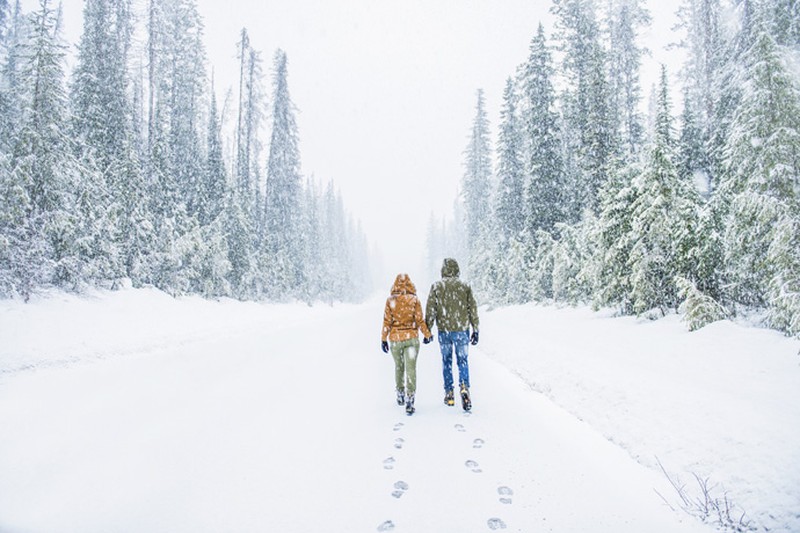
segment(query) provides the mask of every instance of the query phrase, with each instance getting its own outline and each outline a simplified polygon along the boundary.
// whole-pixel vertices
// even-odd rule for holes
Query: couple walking
[[[446,258],[441,271],[442,279],[432,285],[427,301],[424,319],[415,287],[407,274],[399,274],[392,287],[390,297],[386,300],[383,322],[381,347],[386,354],[391,351],[395,364],[395,379],[398,405],[406,404],[406,414],[413,415],[416,385],[416,359],[419,352],[418,330],[422,332],[425,345],[433,341],[431,330],[435,324],[438,329],[438,340],[441,352],[445,395],[444,402],[450,406],[454,405],[454,390],[452,364],[454,350],[457,363],[462,406],[465,411],[472,409],[469,390],[468,343],[477,344],[479,324],[476,303],[469,285],[459,280],[459,266],[455,259]],[[471,325],[472,334],[468,333]]]

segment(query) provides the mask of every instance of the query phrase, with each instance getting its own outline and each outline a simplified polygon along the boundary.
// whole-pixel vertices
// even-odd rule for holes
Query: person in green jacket
[[[430,290],[426,304],[425,323],[431,331],[435,323],[438,330],[438,339],[442,356],[445,396],[444,403],[450,406],[454,405],[453,375],[452,367],[453,353],[455,349],[459,378],[460,392],[463,410],[467,411],[471,410],[470,386],[468,360],[468,344],[477,345],[479,337],[479,321],[476,302],[470,286],[459,279],[460,270],[457,261],[451,258],[445,258],[441,271],[442,279],[433,284]],[[473,330],[470,336],[470,326]]]

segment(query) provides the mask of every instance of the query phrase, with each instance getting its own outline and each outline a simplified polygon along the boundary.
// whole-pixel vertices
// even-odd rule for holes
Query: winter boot
[[[409,394],[406,399],[406,414],[410,416],[411,415],[415,412],[414,402],[415,398],[415,394]]]
[[[448,389],[450,390],[447,390],[445,395],[444,400],[445,405],[449,406],[453,406],[454,404],[454,393],[452,389]]]
[[[467,387],[462,383],[460,390],[461,399],[462,403],[462,407],[464,411],[471,411],[471,401],[469,391]]]
[[[404,405],[405,403],[405,394],[403,390],[397,390],[396,393],[396,400],[398,405]]]

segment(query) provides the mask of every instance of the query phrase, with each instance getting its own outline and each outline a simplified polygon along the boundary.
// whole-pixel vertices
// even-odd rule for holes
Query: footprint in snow
[[[502,529],[506,529],[506,525],[501,519],[497,518],[490,518],[487,522],[489,529],[494,530]]]
[[[465,462],[465,466],[471,470],[475,473],[480,473],[483,471],[479,468],[479,464],[475,461],[470,459]]]
[[[405,441],[403,438],[399,438],[395,439],[394,447],[397,449],[402,449],[403,446]]]
[[[399,498],[407,491],[409,487],[406,482],[401,480],[402,481],[397,481],[394,485],[395,490],[391,493],[394,498]]]
[[[465,427],[461,424],[455,424],[455,429],[459,432],[464,432],[466,431]]]
[[[473,442],[473,448],[479,449],[477,448],[482,448],[485,443],[485,441],[484,440],[480,438],[476,438]]]
[[[394,425],[393,431],[400,431],[404,425],[402,422],[400,422]]]
[[[389,470],[393,469],[394,467],[395,461],[394,457],[389,457],[383,461],[383,468]]]
[[[395,526],[393,522],[391,520],[387,520],[379,525],[377,529],[378,532],[385,532],[394,530]]]
[[[504,504],[511,504],[512,500],[511,496],[513,495],[513,490],[509,487],[505,486],[501,486],[496,490],[500,496],[499,501]]]

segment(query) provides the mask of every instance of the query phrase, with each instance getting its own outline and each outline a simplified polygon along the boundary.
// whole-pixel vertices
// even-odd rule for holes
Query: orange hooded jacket
[[[418,337],[418,330],[422,331],[425,338],[430,337],[431,333],[424,320],[420,301],[416,295],[416,289],[407,274],[398,274],[391,290],[391,296],[386,300],[381,339],[383,341],[389,340],[393,342],[398,342]]]

